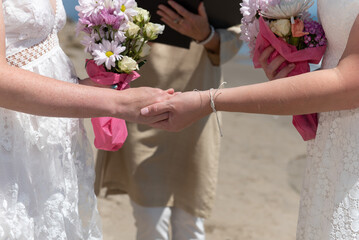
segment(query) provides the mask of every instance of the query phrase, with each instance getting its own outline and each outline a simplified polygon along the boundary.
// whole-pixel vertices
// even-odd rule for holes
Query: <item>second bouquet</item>
[[[325,52],[327,43],[322,26],[311,18],[308,9],[314,4],[313,0],[244,0],[242,4],[241,11],[243,15],[242,24],[242,32],[241,39],[248,43],[253,59],[254,66],[258,68],[262,67],[260,63],[260,58],[262,51],[271,45],[275,50],[268,60],[270,62],[279,55],[283,56],[286,60],[279,69],[280,70],[290,63],[294,63],[295,67],[289,75],[292,76],[308,72],[310,71],[309,63],[318,64],[321,60]],[[293,116],[293,124],[302,137],[305,141],[310,140],[315,138],[318,124],[317,113]]]
[[[138,7],[135,0],[80,0],[76,9],[79,13],[78,32],[82,32],[86,34],[81,42],[85,47],[85,51],[90,54],[93,58],[86,61],[86,70],[91,80],[99,84],[111,86],[114,90],[123,90],[130,87],[130,82],[136,79],[140,76],[136,71],[146,62],[145,57],[150,53],[150,47],[147,42],[155,39],[164,31],[164,26],[150,22],[150,15],[148,11]],[[127,128],[124,120],[110,117],[102,117],[91,119],[95,136],[95,147],[99,149],[110,151],[115,151],[122,147],[127,137]]]

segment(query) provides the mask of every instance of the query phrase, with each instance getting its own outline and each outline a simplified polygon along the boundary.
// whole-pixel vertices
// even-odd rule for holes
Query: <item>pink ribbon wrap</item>
[[[260,31],[257,37],[256,44],[254,52],[253,61],[255,68],[260,68],[262,67],[259,61],[261,53],[268,47],[271,46],[275,49],[274,51],[268,60],[270,62],[279,55],[283,56],[289,63],[295,63],[295,69],[287,76],[292,76],[302,74],[310,71],[309,63],[318,64],[321,60],[326,50],[326,46],[324,46],[313,48],[308,48],[301,50],[297,50],[296,47],[287,43],[282,39],[277,37],[270,29],[261,16],[259,20]],[[307,141],[315,138],[318,124],[318,120],[317,113],[311,113],[313,114],[298,115],[294,115],[292,123],[302,137],[304,141]],[[279,70],[286,66],[288,63],[283,63]]]
[[[91,120],[94,132],[95,137],[94,144],[96,148],[108,151],[116,151],[120,149],[123,145],[126,139],[128,134],[125,120],[111,117],[100,117],[98,118],[92,118]],[[91,80],[99,84],[111,86],[110,85],[118,84],[117,90],[122,90],[126,89],[130,87],[130,82],[141,76],[138,73],[134,71],[130,74],[119,74],[111,72],[107,72],[104,66],[99,66],[92,60],[86,60],[86,70]]]

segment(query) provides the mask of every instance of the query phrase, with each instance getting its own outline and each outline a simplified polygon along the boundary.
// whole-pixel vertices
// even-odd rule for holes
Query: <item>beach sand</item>
[[[299,203],[299,195],[305,164],[305,143],[291,124],[291,117],[276,116],[236,113],[223,113],[222,125],[224,133],[221,150],[219,180],[216,201],[213,214],[206,222],[207,240],[232,240],[247,239],[286,240],[295,239],[295,235]],[[135,239],[135,228],[131,207],[127,195],[117,195],[106,198],[98,197],[98,206],[102,219],[104,236],[104,240],[130,240]],[[228,83],[226,87],[231,87],[257,83],[265,80],[262,70],[254,70],[252,66],[240,63],[250,60],[245,56],[239,56],[222,67],[225,79]],[[60,41],[65,51],[73,61],[80,77],[87,77],[84,68],[84,61],[86,57],[79,42],[74,33],[74,24],[69,22],[60,34]],[[89,120],[85,121],[90,140],[93,141],[93,134]]]

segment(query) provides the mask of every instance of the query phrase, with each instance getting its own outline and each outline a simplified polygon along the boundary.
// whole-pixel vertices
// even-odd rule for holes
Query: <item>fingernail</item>
[[[141,115],[146,115],[150,112],[149,111],[148,107],[141,109]]]

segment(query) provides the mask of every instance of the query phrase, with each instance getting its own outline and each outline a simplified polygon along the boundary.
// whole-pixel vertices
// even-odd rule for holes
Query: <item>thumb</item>
[[[163,102],[159,102],[161,103],[156,103],[154,104],[141,109],[140,111],[142,116],[146,116],[146,117],[159,115],[160,114],[170,111],[170,105]]]
[[[205,7],[203,2],[202,1],[199,5],[198,9],[198,13],[201,17],[205,17],[207,20],[207,15]]]

